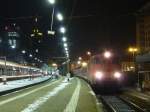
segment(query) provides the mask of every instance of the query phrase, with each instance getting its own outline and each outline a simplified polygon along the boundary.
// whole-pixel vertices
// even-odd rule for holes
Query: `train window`
[[[99,57],[95,57],[93,60],[93,63],[96,64],[100,64],[101,62],[100,58]]]
[[[120,64],[120,59],[118,58],[113,58],[112,61],[113,64]]]

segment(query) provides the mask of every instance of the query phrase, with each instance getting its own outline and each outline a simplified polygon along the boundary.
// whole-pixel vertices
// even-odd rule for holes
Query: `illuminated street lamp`
[[[77,58],[80,60],[82,60],[82,57]]]
[[[60,21],[64,20],[63,19],[63,17],[61,13],[58,13],[57,15],[57,19]]]
[[[50,4],[53,4],[51,5],[55,4],[55,0],[48,0]]]
[[[87,65],[87,62],[82,62],[82,67],[87,67],[88,63]]]
[[[128,50],[128,52],[132,53],[133,62],[134,62],[135,54],[136,53],[138,52],[138,49],[134,47],[130,47]]]
[[[66,39],[68,38],[64,37],[62,38],[63,42],[66,42],[68,40]]]
[[[66,53],[67,54],[69,54],[67,50]]]
[[[77,64],[80,65],[81,63],[81,61],[77,61]]]
[[[67,43],[64,43],[64,47],[67,47],[68,46]]]
[[[68,51],[68,48],[65,48],[65,51]]]
[[[11,48],[14,49],[17,47],[14,45],[12,45]]]
[[[27,52],[24,50],[22,50],[22,53],[25,54]]]
[[[89,50],[87,53],[88,56],[91,56],[91,52]]]
[[[30,53],[29,57],[33,57],[32,53],[31,55]]]
[[[34,51],[37,53],[40,51],[37,49]]]
[[[131,47],[127,50],[134,55],[133,56],[134,58],[135,53],[139,52],[138,51],[138,49],[133,47]]]
[[[57,67],[58,65],[55,63],[52,64],[53,67]]]
[[[65,27],[61,27],[60,30],[60,32],[64,34],[66,31]]]

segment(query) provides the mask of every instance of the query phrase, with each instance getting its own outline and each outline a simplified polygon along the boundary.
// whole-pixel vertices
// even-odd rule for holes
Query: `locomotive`
[[[79,76],[84,78],[90,82],[90,84],[95,85],[98,87],[104,87],[108,86],[109,87],[114,85],[117,86],[121,86],[121,85],[123,78],[123,73],[121,71],[121,67],[119,63],[119,59],[114,56],[116,55],[113,55],[113,53],[109,51],[105,51],[104,53],[95,55],[91,57],[88,63],[88,66],[86,68],[82,67],[78,68],[79,69],[74,70],[74,73],[78,75]]]

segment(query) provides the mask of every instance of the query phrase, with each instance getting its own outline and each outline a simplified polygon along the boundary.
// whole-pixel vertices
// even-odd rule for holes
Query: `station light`
[[[29,57],[33,57],[32,53],[31,55],[30,53]]]
[[[51,5],[55,4],[55,0],[48,0],[50,4],[53,4]]]
[[[137,48],[133,48],[131,47],[127,50],[130,52],[137,52],[139,50]]]
[[[34,51],[37,53],[40,51],[37,49]]]
[[[61,27],[60,30],[60,32],[64,34],[66,31],[65,27]]]
[[[87,62],[82,62],[82,67],[87,67],[88,63],[87,65]]]
[[[65,48],[65,51],[68,51],[68,48]]]
[[[43,36],[43,33],[38,33],[39,36]]]
[[[58,13],[57,15],[57,19],[60,21],[64,20],[63,19],[63,17],[61,13]]]
[[[55,63],[52,64],[53,67],[57,67],[58,65]]]
[[[68,38],[64,37],[62,38],[63,42],[66,42],[68,40],[66,39]]]
[[[81,61],[77,61],[77,64],[80,65],[81,63]]]
[[[11,48],[14,49],[17,47],[14,45],[12,45]]]
[[[77,58],[80,60],[82,60],[82,57]]]
[[[87,53],[88,56],[91,56],[91,52],[89,50]]]
[[[48,31],[48,35],[55,35],[55,31]]]
[[[29,35],[32,37],[33,37],[36,35],[34,34]]]
[[[64,43],[64,47],[67,47],[68,46],[67,43]]]
[[[22,53],[25,54],[27,52],[24,50],[22,50]]]
[[[66,53],[67,54],[69,54],[67,50]]]

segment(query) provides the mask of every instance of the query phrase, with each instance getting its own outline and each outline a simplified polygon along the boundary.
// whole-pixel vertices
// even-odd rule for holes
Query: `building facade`
[[[137,19],[136,30],[136,43],[140,53],[146,53],[150,52],[150,3],[147,3],[144,7],[140,9],[137,15]]]

